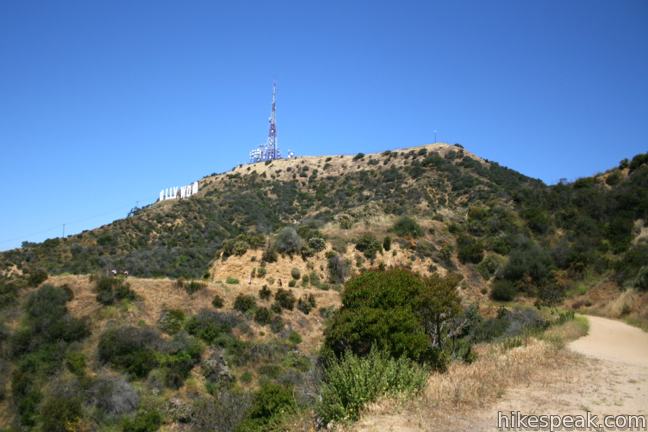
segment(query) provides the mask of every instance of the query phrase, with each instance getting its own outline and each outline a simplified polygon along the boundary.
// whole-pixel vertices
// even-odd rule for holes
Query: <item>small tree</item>
[[[249,295],[239,294],[236,298],[234,304],[234,309],[244,313],[256,307],[256,300],[253,296]]]
[[[386,251],[392,250],[391,249],[392,240],[390,236],[385,236],[383,242],[383,249]]]
[[[460,298],[457,292],[457,285],[461,278],[453,276],[445,278],[441,278],[437,276],[432,276],[425,279],[424,287],[419,294],[418,301],[418,305],[426,333],[430,336],[433,346],[439,348],[443,348],[443,338],[446,324],[458,314],[461,310],[461,306]]]
[[[423,231],[419,224],[411,217],[403,216],[397,220],[392,229],[392,231],[402,237],[408,237],[415,238],[420,237],[423,233]]]
[[[277,235],[275,245],[276,249],[280,252],[290,255],[299,253],[303,247],[303,241],[296,231],[293,227],[284,227]]]

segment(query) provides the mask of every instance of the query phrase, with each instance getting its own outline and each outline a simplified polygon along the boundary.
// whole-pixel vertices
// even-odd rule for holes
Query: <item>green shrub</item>
[[[254,396],[251,406],[244,421],[243,421],[237,430],[254,432],[257,431],[261,432],[271,430],[273,426],[277,426],[277,422],[286,416],[296,412],[297,405],[292,392],[291,388],[274,383],[269,382],[265,382]]]
[[[272,316],[272,314],[270,310],[266,307],[260,307],[255,311],[254,320],[261,325],[266,325],[270,324]]]
[[[298,282],[294,279],[291,279],[288,284],[289,287],[294,287],[296,286],[296,282]]]
[[[141,378],[146,377],[151,370],[158,366],[158,360],[156,354],[156,349],[162,344],[158,335],[153,329],[128,326],[114,329],[108,329],[101,335],[98,347],[98,356],[101,361],[123,370],[136,377]]]
[[[191,295],[200,290],[202,290],[206,288],[207,284],[203,282],[193,280],[188,283],[185,283],[184,286],[185,291],[190,295]]]
[[[500,260],[496,256],[492,255],[488,255],[478,264],[477,269],[481,276],[485,279],[489,279],[495,275],[499,269],[501,264]]]
[[[484,255],[482,243],[469,236],[465,235],[461,235],[457,240],[458,258],[463,263],[472,263],[477,264],[482,260]]]
[[[17,302],[18,296],[18,292],[20,288],[18,284],[13,281],[5,280],[0,276],[0,309],[1,309]]]
[[[296,299],[293,293],[289,290],[285,290],[280,288],[275,294],[275,300],[281,307],[281,308],[289,310],[293,310]]]
[[[302,341],[302,337],[296,331],[292,330],[288,336],[288,340],[291,344],[296,345],[300,344]]]
[[[104,276],[102,275],[97,278],[95,282],[95,289],[97,293],[96,300],[104,305],[110,305],[118,301],[126,299],[127,300],[135,300],[135,293],[130,288],[129,284],[122,277]]]
[[[390,236],[385,236],[383,240],[383,248],[386,252],[387,251],[391,250],[392,240]]]
[[[516,297],[517,291],[514,284],[507,280],[497,280],[492,284],[491,297],[492,299],[498,301],[511,301]]]
[[[212,306],[217,309],[222,308],[224,305],[224,300],[220,295],[216,294],[213,299],[212,302]]]
[[[267,270],[265,266],[262,266],[258,268],[256,272],[256,276],[259,278],[262,278],[266,276],[267,272]]]
[[[363,252],[363,255],[368,259],[372,260],[376,258],[377,253],[382,251],[382,244],[376,240],[376,238],[371,234],[368,233],[363,235],[357,240],[356,239],[355,247],[358,251]]]
[[[75,375],[81,377],[85,376],[86,363],[86,359],[85,355],[81,352],[77,351],[68,351],[65,356],[65,365],[68,370]]]
[[[239,284],[239,280],[238,279],[231,276],[228,276],[226,280],[226,283],[229,284]]]
[[[274,245],[268,245],[268,246],[264,251],[262,255],[262,261],[266,263],[271,263],[276,262],[278,257],[277,255],[277,251]]]
[[[357,161],[365,157],[365,154],[361,152],[359,153],[358,153],[353,157],[353,161]]]
[[[407,237],[416,238],[420,237],[423,233],[423,231],[419,224],[411,217],[403,216],[397,220],[391,230],[398,235],[402,237]]]
[[[155,432],[162,426],[162,416],[157,410],[151,409],[139,410],[134,417],[125,419],[123,423],[123,432]]]
[[[81,418],[82,414],[82,402],[81,395],[74,395],[56,394],[46,399],[43,403],[40,410],[40,416],[42,419],[42,430],[50,432],[68,432],[73,424]]]
[[[45,270],[40,268],[36,268],[31,270],[28,275],[28,285],[32,287],[37,287],[48,278],[48,274]]]
[[[284,323],[283,319],[280,315],[276,315],[272,317],[270,325],[271,331],[276,334],[281,332],[284,328]]]
[[[432,278],[427,282],[415,274],[403,269],[391,269],[386,271],[369,271],[353,278],[346,283],[342,296],[343,306],[335,315],[325,331],[325,345],[340,357],[348,349],[358,355],[367,355],[373,346],[386,351],[396,358],[404,356],[416,361],[423,361],[440,368],[444,367],[438,347],[433,346],[433,323],[428,320],[434,316],[431,312],[446,304],[454,304],[456,300],[456,280]],[[441,291],[453,297],[438,299],[427,293],[438,285],[451,287]],[[451,319],[451,309],[441,309],[447,313],[444,319]]]
[[[161,312],[160,317],[158,321],[158,328],[163,332],[167,334],[172,335],[178,333],[182,328],[184,324],[185,320],[185,314],[181,310],[175,309],[166,309]]]
[[[239,324],[240,320],[236,315],[228,313],[219,312],[208,310],[202,310],[196,315],[190,318],[185,327],[188,333],[198,337],[208,343],[212,343],[222,336],[230,333],[232,329]]]
[[[311,294],[310,294],[302,296],[298,301],[297,304],[297,309],[307,315],[315,306],[316,308],[316,301],[313,295]]]
[[[348,271],[349,263],[345,259],[335,253],[334,255],[329,256],[327,264],[328,268],[329,278],[331,282],[336,284],[343,283],[348,275]]]
[[[291,277],[294,279],[298,279],[301,277],[301,273],[299,269],[295,267],[291,269]]]
[[[417,393],[423,388],[427,380],[428,373],[425,368],[403,357],[396,359],[390,357],[389,353],[383,352],[373,348],[366,357],[360,357],[348,352],[343,355],[341,359],[332,361],[326,368],[324,382],[321,388],[321,398],[316,410],[326,425],[333,421],[356,420],[361,410],[366,404],[375,401],[382,396],[411,395]]]
[[[515,282],[524,280],[528,280],[537,285],[541,284],[551,275],[552,260],[548,252],[531,241],[524,241],[511,251],[508,262],[501,272],[501,278]]]
[[[634,286],[637,290],[642,291],[648,291],[648,266],[643,266],[639,271],[636,277],[634,282]]]
[[[315,252],[319,252],[325,249],[326,245],[326,243],[324,239],[319,237],[311,237],[308,241],[308,246]]]
[[[234,305],[234,309],[244,313],[256,307],[256,298],[251,295],[240,294],[235,298]]]
[[[259,298],[263,300],[267,300],[271,298],[272,294],[272,292],[268,287],[267,285],[263,285],[263,286],[259,291]]]
[[[278,252],[283,253],[290,255],[296,254],[302,251],[303,245],[303,241],[297,232],[293,227],[285,227],[280,230],[276,237],[275,244],[274,244]]]
[[[198,340],[184,332],[175,335],[165,348],[165,354],[160,356],[160,362],[164,375],[165,383],[168,387],[177,389],[181,387],[193,368],[200,360],[203,348]]]

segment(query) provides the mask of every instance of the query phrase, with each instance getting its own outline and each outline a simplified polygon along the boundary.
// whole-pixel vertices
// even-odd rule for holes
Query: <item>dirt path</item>
[[[588,335],[569,344],[568,361],[547,368],[527,385],[509,388],[494,404],[472,411],[459,411],[434,415],[423,415],[418,420],[403,414],[386,416],[387,424],[363,418],[359,423],[358,431],[392,431],[396,432],[431,431],[497,431],[497,412],[507,413],[518,411],[525,414],[550,414],[573,415],[584,414],[588,411],[598,416],[628,414],[640,414],[648,417],[648,333],[618,321],[589,316],[590,330]],[[429,407],[429,411],[434,411],[434,407]]]

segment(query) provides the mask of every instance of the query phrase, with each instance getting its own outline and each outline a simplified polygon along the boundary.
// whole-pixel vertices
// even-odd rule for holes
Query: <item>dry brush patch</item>
[[[586,333],[586,328],[581,321],[575,320],[550,330],[547,340],[528,337],[524,345],[509,349],[502,343],[487,344],[476,347],[478,359],[471,364],[453,362],[445,373],[435,373],[431,375],[424,391],[419,397],[411,400],[387,399],[368,405],[360,421],[353,425],[339,426],[338,431],[389,430],[418,430],[411,427],[428,427],[463,413],[490,405],[512,387],[527,385],[533,382],[542,382],[548,378],[549,373],[557,368],[566,370],[577,365],[579,357],[561,348],[565,341],[579,337]]]

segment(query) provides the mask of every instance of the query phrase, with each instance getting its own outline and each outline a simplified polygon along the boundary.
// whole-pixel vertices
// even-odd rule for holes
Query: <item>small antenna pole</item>
[[[437,143],[437,131],[435,128],[434,133],[434,142]]]
[[[62,237],[65,238],[65,224],[63,224],[62,227]]]

